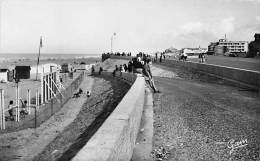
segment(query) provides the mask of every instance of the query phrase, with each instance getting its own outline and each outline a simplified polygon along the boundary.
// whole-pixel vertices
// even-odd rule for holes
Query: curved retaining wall
[[[144,77],[135,76],[136,78],[130,89],[112,113],[94,135],[72,160],[73,161],[128,161],[131,159],[141,120],[142,113],[144,104],[145,88],[145,82]],[[132,74],[126,73],[122,73],[117,72],[115,77],[119,77],[129,82],[133,80]],[[108,72],[104,72],[101,74],[113,74]]]
[[[172,60],[168,60],[164,63],[170,65],[171,64],[183,66],[187,68],[188,68],[213,75],[233,82],[237,84],[238,85],[244,86],[256,89],[259,89],[260,87],[260,72],[256,71],[247,70],[236,68],[229,67],[211,64],[206,64],[191,62],[187,62]]]

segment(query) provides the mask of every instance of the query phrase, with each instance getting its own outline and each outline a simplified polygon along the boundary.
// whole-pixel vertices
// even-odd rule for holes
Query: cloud
[[[256,16],[255,19],[258,21],[260,21],[260,16]]]
[[[252,2],[260,2],[260,0],[241,0],[239,1]]]
[[[235,29],[235,18],[233,17],[229,17],[221,20],[219,22],[211,23],[194,22],[190,22],[181,26],[179,30],[179,33],[182,35],[189,35],[201,33],[207,33],[213,35],[217,37],[226,33],[229,34],[233,33]]]
[[[260,1],[260,0],[219,0],[222,1],[229,2],[234,1],[247,2],[259,3]]]
[[[220,20],[213,23],[207,22],[199,22],[201,21],[195,22],[191,22],[184,24],[177,29],[177,32],[175,32],[175,36],[173,33],[173,37],[176,37],[174,38],[180,42],[174,42],[177,43],[183,44],[185,45],[181,47],[187,46],[185,47],[196,47],[200,45],[206,47],[209,43],[210,42],[217,40],[220,38],[224,37],[225,33],[226,34],[230,35],[235,32],[236,28],[235,22],[236,24],[235,18],[231,16]]]

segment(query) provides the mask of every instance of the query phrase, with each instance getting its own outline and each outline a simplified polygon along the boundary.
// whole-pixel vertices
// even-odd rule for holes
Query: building
[[[57,72],[55,71],[59,72],[61,70],[61,66],[57,64],[53,63],[49,63],[45,64],[40,64],[38,67],[38,73],[42,73]],[[33,74],[37,73],[37,66],[32,66],[31,69],[31,74]]]
[[[9,82],[13,81],[13,70],[11,70],[4,68],[5,69],[0,69],[0,82],[5,82],[9,81]]]
[[[208,50],[207,54],[210,55],[214,55],[215,51],[215,48],[218,44],[218,42],[211,42],[209,46],[208,45]]]
[[[221,39],[217,42],[212,42],[208,47],[208,54],[223,55],[227,55],[231,54],[237,56],[245,57],[247,52],[248,52],[248,42],[246,41],[229,41],[226,39]],[[214,50],[214,54],[213,52]]]
[[[72,70],[74,70],[72,65],[67,63],[65,63],[61,65],[61,73],[70,73],[74,71]]]
[[[249,43],[249,50],[247,54],[247,57],[251,57],[260,56],[260,35],[259,33],[254,35],[255,39],[255,40]]]
[[[31,67],[29,66],[16,66],[15,69],[15,78],[18,79],[29,79],[30,77],[30,73]]]
[[[218,45],[214,47],[214,55],[218,55],[223,56],[228,50],[226,46],[220,46]]]
[[[8,80],[8,69],[0,69],[0,82],[2,83],[3,82],[7,82]]]
[[[248,42],[246,41],[229,41],[226,39],[220,39],[219,42],[218,46],[221,46],[226,47],[228,52],[231,53],[237,54],[238,56],[240,55],[244,56],[243,55],[245,56],[248,51]]]
[[[198,47],[200,48],[184,48],[182,49],[182,53],[187,55],[187,56],[191,58],[192,57],[198,57],[198,55],[202,53],[206,53],[207,52],[207,48],[202,48]]]

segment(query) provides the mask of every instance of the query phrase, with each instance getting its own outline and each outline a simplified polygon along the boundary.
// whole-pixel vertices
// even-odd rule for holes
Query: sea
[[[44,53],[40,55],[40,59],[43,60],[64,59],[78,59],[94,57],[99,57],[102,55],[100,54],[48,54]],[[0,57],[0,62],[6,61],[21,60],[37,60],[38,56],[38,54],[27,54],[21,53],[3,54],[1,52]]]

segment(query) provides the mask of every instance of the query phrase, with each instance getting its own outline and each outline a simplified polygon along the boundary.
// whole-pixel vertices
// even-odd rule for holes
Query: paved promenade
[[[206,59],[207,61],[205,63],[211,64],[224,66],[238,68],[249,70],[258,71],[260,71],[260,59],[258,58],[248,58],[232,57],[220,56],[216,56],[206,55]],[[199,62],[199,59],[197,58],[190,58],[192,59],[188,59],[188,61]]]
[[[236,87],[229,86],[224,84],[219,80],[215,80],[206,76],[197,75],[176,69],[170,69],[166,67],[155,65],[157,66],[152,68],[155,78],[155,82],[161,93],[154,95],[154,101],[155,105],[154,112],[154,153],[158,153],[158,149],[165,149],[165,152],[161,151],[163,153],[162,158],[166,158],[173,161],[178,160],[188,161],[189,160],[197,161],[201,160],[210,161],[260,160],[260,98],[256,93],[248,91],[244,91]]]

